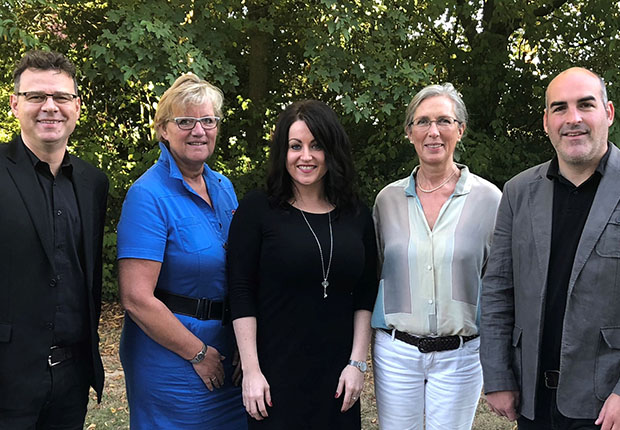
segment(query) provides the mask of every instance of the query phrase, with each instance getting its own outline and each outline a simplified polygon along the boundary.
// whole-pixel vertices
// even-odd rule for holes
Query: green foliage
[[[264,183],[269,137],[279,112],[294,99],[318,98],[335,108],[351,138],[361,194],[368,204],[386,183],[407,175],[416,163],[415,151],[404,136],[402,123],[406,107],[414,93],[429,83],[451,82],[462,92],[470,114],[467,131],[456,156],[478,174],[500,185],[519,171],[549,158],[554,153],[541,127],[545,88],[551,76],[572,65],[588,67],[606,78],[610,100],[620,100],[620,72],[616,59],[620,57],[620,6],[618,0],[554,0],[546,3],[509,0],[476,2],[465,0],[308,0],[304,3],[291,0],[110,0],[61,0],[6,0],[0,4],[1,85],[0,90],[0,139],[6,140],[19,129],[8,108],[13,66],[25,50],[35,47],[63,51],[78,64],[83,110],[69,149],[104,170],[111,182],[104,250],[105,296],[116,297],[116,227],[126,189],[156,160],[159,152],[150,129],[159,96],[181,74],[190,71],[218,85],[226,96],[225,117],[220,130],[218,149],[208,163],[232,179],[240,196]],[[611,141],[620,142],[620,127],[611,128]]]

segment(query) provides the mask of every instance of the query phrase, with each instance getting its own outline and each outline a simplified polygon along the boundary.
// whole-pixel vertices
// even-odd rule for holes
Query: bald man
[[[543,124],[556,153],[552,160],[524,171],[506,183],[498,212],[495,232],[481,294],[481,358],[487,402],[495,413],[517,421],[519,429],[620,429],[620,150],[608,140],[608,131],[614,119],[614,105],[608,101],[604,82],[597,74],[582,68],[571,68],[557,75],[547,87]]]

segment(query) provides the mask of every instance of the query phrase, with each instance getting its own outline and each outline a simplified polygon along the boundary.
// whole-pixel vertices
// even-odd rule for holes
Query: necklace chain
[[[439,185],[433,188],[429,189],[424,189],[419,183],[419,181],[416,181],[416,185],[420,190],[421,191],[425,193],[431,193],[441,188],[449,182],[452,177],[457,173],[458,169],[454,169],[453,173]]]
[[[325,269],[325,264],[321,245],[317,236],[310,224],[303,211],[299,209],[306,223],[315,239],[318,246],[319,251],[321,260],[321,265],[323,277],[323,281],[320,283],[323,287],[323,298],[327,298],[327,288],[329,284],[328,278],[331,266],[333,253],[333,236],[331,218],[331,213],[328,212],[329,227],[330,237],[330,249],[329,260],[327,265],[327,269]]]

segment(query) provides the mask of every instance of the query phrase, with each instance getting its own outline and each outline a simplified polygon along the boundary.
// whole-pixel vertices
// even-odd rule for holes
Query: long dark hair
[[[335,206],[337,211],[355,208],[358,201],[358,197],[354,187],[355,177],[349,139],[336,114],[327,104],[316,100],[297,101],[289,106],[280,114],[271,140],[269,162],[270,167],[267,179],[267,191],[271,205],[285,207],[287,202],[294,197],[294,185],[286,168],[287,154],[289,146],[288,139],[289,129],[295,121],[300,120],[304,121],[316,141],[322,148],[324,152],[327,171],[323,179],[325,196],[328,201]]]

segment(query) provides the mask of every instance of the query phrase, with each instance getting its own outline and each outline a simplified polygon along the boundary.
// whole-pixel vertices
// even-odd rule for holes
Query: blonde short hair
[[[208,82],[191,73],[186,73],[177,78],[171,87],[164,92],[158,104],[153,125],[157,139],[163,140],[161,133],[166,123],[172,119],[175,108],[188,104],[195,105],[201,105],[207,102],[211,102],[216,116],[222,117],[223,95],[221,90]]]

